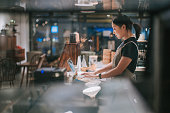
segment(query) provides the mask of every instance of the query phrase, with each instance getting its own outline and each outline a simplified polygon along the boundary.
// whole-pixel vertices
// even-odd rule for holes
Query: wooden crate
[[[106,64],[110,63],[111,59],[111,50],[109,49],[103,49],[103,63]]]
[[[25,60],[25,49],[15,49],[13,50],[7,50],[7,55],[5,55],[9,58],[13,58],[16,62],[20,62],[24,60]]]

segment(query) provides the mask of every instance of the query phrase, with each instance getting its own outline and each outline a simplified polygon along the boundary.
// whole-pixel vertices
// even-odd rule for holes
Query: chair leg
[[[11,80],[10,82],[10,89],[11,87]]]
[[[12,85],[14,88],[14,81],[12,81]]]
[[[29,87],[34,87],[34,78],[30,78],[29,83]]]
[[[2,87],[2,82],[0,82],[0,90]]]
[[[29,75],[28,70],[30,69],[27,69],[26,78],[26,88],[28,85],[28,80],[29,76],[28,78]]]

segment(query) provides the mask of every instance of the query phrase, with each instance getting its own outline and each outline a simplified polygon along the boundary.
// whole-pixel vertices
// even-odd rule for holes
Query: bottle
[[[82,64],[81,62],[82,67],[87,67],[86,60],[85,59],[85,55],[83,55]]]
[[[78,56],[77,65],[78,72],[79,71],[81,71],[81,56]]]

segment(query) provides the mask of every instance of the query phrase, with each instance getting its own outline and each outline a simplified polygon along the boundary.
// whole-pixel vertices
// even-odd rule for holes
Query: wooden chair
[[[0,89],[2,86],[2,75],[1,62],[1,58],[0,60]]]
[[[44,54],[40,56],[38,64],[37,69],[41,68],[45,59],[45,56],[47,55]]]
[[[42,52],[40,51],[28,51],[27,53],[26,51],[27,61],[28,62],[30,62],[32,57],[34,57],[32,56],[39,54],[37,55],[42,55]]]
[[[14,87],[14,83],[16,71],[16,63],[13,59],[7,58],[3,58],[5,59],[1,59],[0,62],[0,86],[2,86],[2,82],[9,82],[10,84],[10,88],[12,84]]]
[[[36,70],[38,65],[39,61],[41,55],[37,54],[36,54],[32,56],[30,62],[31,65],[37,65],[35,66],[30,66],[28,70],[28,72],[31,72]]]
[[[68,59],[70,58],[73,62],[74,65],[76,65],[78,56],[80,55],[80,45],[76,43],[71,43],[69,44],[65,44],[65,46],[62,53],[60,57],[59,65],[57,66],[62,67],[63,67],[67,69],[67,71],[70,71],[71,70],[67,62]]]
[[[35,70],[41,68],[46,55],[45,54],[41,55],[35,54],[37,55],[32,56],[30,63],[30,65],[33,65],[29,67],[28,68],[28,72],[26,80],[26,85],[28,85],[28,80],[30,83],[30,80],[34,80],[34,79],[33,75]]]

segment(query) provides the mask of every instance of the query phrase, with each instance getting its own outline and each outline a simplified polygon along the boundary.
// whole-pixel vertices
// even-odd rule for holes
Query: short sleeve
[[[137,54],[138,56],[137,49],[137,48],[135,44],[133,43],[129,43],[125,45],[122,49],[122,56],[128,57],[132,59],[134,59],[134,56],[135,58]]]

